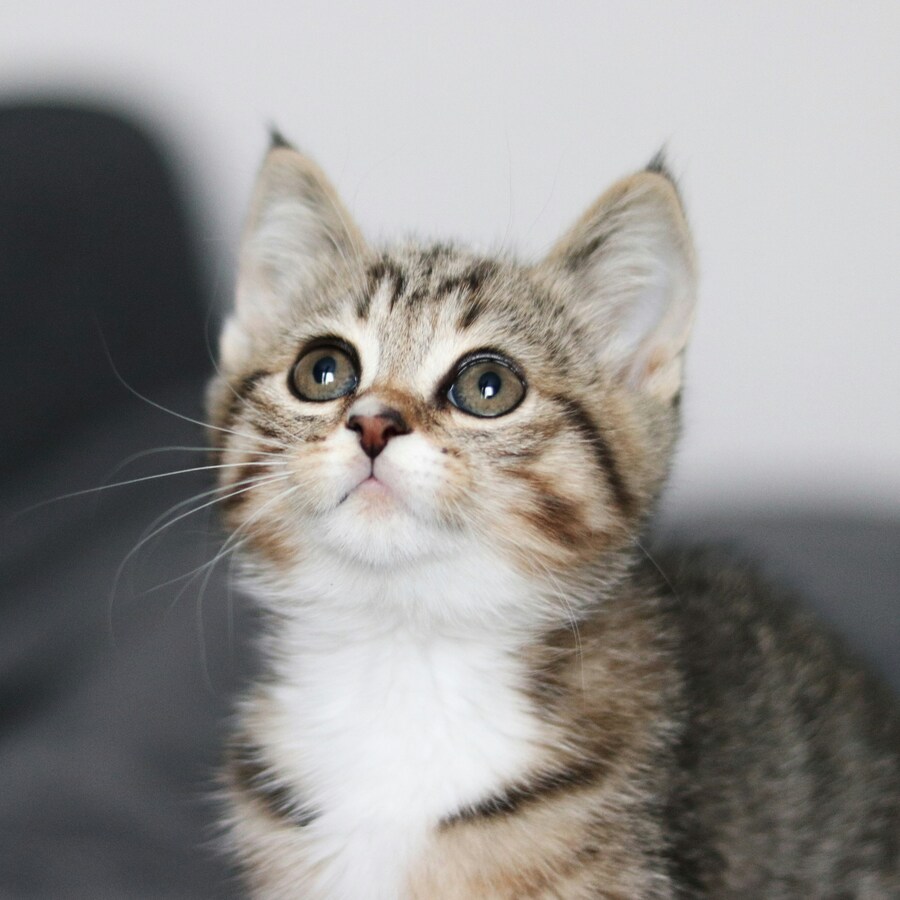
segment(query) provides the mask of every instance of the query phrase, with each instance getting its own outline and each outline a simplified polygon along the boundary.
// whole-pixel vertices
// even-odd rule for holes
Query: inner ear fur
[[[653,167],[617,182],[595,202],[559,241],[538,268],[541,274],[561,286],[577,319],[586,325],[596,348],[598,363],[625,379],[631,387],[670,403],[681,389],[682,360],[692,324],[696,291],[696,266],[692,240],[678,191],[662,165]]]
[[[302,306],[304,295],[314,289],[323,276],[355,266],[366,253],[366,245],[361,233],[326,176],[312,160],[279,138],[273,141],[257,179],[241,243],[236,305],[236,314],[245,321],[283,316],[286,306]]]

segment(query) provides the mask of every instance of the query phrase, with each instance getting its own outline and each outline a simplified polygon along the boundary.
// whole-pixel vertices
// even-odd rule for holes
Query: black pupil
[[[502,382],[500,376],[491,370],[482,374],[478,381],[478,388],[483,399],[490,399],[494,397],[499,393]]]
[[[337,365],[336,360],[330,356],[323,356],[313,365],[313,376],[315,383],[322,385],[326,385],[334,382]]]

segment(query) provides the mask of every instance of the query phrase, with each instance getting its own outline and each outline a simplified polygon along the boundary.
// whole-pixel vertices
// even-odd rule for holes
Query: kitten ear
[[[600,362],[621,374],[631,385],[665,401],[672,401],[681,387],[682,357],[692,324],[696,287],[695,261],[691,237],[678,194],[661,161],[654,160],[648,169],[614,184],[584,215],[551,251],[541,268],[566,289],[577,315],[595,335]]]
[[[327,274],[353,267],[365,253],[365,242],[334,189],[316,164],[292,147],[278,133],[273,133],[272,143],[257,180],[241,244],[236,309],[239,318],[245,320],[270,319],[284,315],[288,308],[302,306],[304,296]]]

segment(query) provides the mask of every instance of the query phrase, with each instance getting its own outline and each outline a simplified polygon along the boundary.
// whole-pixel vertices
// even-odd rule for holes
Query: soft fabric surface
[[[81,486],[105,484],[119,462],[147,446],[197,442],[199,431],[134,401],[82,432],[51,462],[21,471],[19,489],[5,495],[0,516],[7,523],[0,553],[0,618],[0,897],[220,897],[226,895],[226,866],[205,847],[213,836],[212,781],[231,698],[248,662],[246,639],[251,625],[240,602],[232,599],[224,585],[222,565],[206,581],[204,569],[191,579],[182,577],[213,556],[208,511],[189,516],[129,556],[155,518],[185,498],[209,488],[205,476],[179,476],[67,500],[6,519],[38,496],[54,496]],[[155,458],[152,466],[136,463],[118,470],[116,478],[142,477],[162,463],[180,468],[198,464],[197,454],[167,453]]]
[[[206,519],[185,518],[167,540],[145,546],[116,574],[144,530],[164,509],[209,486],[206,478],[179,476],[26,509],[40,500],[152,471],[204,464],[204,454],[160,454],[114,470],[130,455],[156,446],[203,443],[202,430],[137,400],[123,384],[197,417],[209,358],[204,333],[204,299],[190,240],[185,203],[160,152],[141,130],[118,117],[97,110],[25,105],[0,110],[0,381],[0,474],[0,897],[216,897],[226,895],[225,866],[202,846],[210,840],[209,788],[229,701],[246,655],[238,644],[246,630],[238,610],[232,621],[222,580],[216,574],[200,598],[199,580],[158,586],[207,560]],[[237,635],[232,655],[229,628]]]

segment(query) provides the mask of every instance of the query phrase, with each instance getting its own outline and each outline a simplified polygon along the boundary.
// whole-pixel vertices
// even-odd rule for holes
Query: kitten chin
[[[322,524],[316,538],[326,553],[334,554],[336,558],[362,566],[393,568],[412,564],[421,559],[445,558],[452,555],[453,536],[438,524],[421,521],[412,514],[394,490],[380,483],[372,486],[365,484],[354,490],[348,497]]]
[[[896,707],[774,588],[726,561],[690,555],[650,564],[638,540],[666,477],[678,431],[683,356],[693,316],[696,277],[692,243],[677,190],[661,159],[607,191],[537,265],[485,258],[446,244],[371,249],[319,168],[279,139],[260,172],[242,245],[236,305],[222,335],[220,369],[208,392],[226,522],[241,549],[244,583],[270,617],[262,645],[266,670],[242,706],[223,777],[227,799],[226,840],[255,896],[349,900],[731,896],[900,896],[900,729]]]

